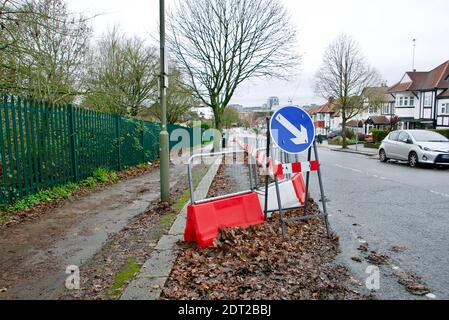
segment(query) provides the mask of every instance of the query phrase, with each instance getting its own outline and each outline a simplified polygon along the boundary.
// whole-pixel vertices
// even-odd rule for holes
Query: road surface
[[[319,148],[328,206],[331,215],[330,220],[333,230],[337,232],[341,239],[342,252],[338,260],[350,267],[351,271],[361,279],[366,279],[369,275],[364,272],[369,265],[366,261],[359,263],[352,261],[351,257],[363,257],[357,249],[363,241],[367,241],[370,250],[376,250],[392,259],[391,265],[381,267],[380,289],[376,292],[380,299],[424,299],[410,294],[397,281],[394,272],[413,272],[422,277],[424,281],[432,290],[437,299],[449,299],[449,170],[426,168],[413,169],[404,164],[392,163],[385,164],[366,156],[336,152],[323,148]],[[313,174],[311,190],[316,198],[317,192],[317,182]],[[390,251],[393,246],[405,247],[405,251],[401,252]]]

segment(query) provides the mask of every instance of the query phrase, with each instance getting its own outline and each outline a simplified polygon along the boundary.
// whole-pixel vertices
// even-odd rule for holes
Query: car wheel
[[[381,149],[379,153],[379,155],[380,161],[384,163],[388,161],[388,158],[387,158],[385,150]]]
[[[412,152],[409,154],[409,158],[408,162],[410,166],[411,167],[413,168],[418,166],[419,164],[418,156],[416,152]]]

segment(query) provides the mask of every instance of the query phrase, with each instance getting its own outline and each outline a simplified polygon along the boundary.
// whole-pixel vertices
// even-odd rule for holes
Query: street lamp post
[[[165,0],[160,0],[160,82],[160,94],[161,116],[161,127],[162,125],[160,136],[160,176],[161,198],[162,202],[170,202],[169,168],[169,135],[167,130],[166,99],[166,92],[168,85],[168,77],[165,47]]]

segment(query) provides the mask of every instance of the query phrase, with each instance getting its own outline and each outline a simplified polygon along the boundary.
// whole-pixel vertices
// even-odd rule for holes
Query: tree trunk
[[[224,108],[221,108],[218,106],[214,107],[213,106],[215,129],[217,130],[216,137],[214,137],[214,152],[220,152],[222,149],[222,138],[223,124],[223,120]]]
[[[347,139],[346,134],[346,121],[348,120],[344,119],[343,118],[342,125],[342,148],[344,149],[348,149]]]

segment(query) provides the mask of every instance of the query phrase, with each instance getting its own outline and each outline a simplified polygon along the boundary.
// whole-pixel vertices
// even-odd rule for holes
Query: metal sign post
[[[271,119],[271,122],[267,117],[267,123],[269,127],[267,134],[266,167],[265,194],[265,219],[267,219],[270,211],[268,209],[269,190],[270,164],[274,172],[273,173],[278,205],[278,209],[270,212],[278,211],[280,214],[280,222],[283,236],[287,235],[285,225],[288,222],[293,222],[302,221],[314,218],[324,218],[328,237],[330,237],[330,232],[326,201],[319,160],[318,151],[315,139],[315,128],[312,120],[308,114],[303,110],[297,107],[286,107],[278,110]],[[305,194],[305,200],[303,205],[287,209],[283,208],[278,177],[287,175],[290,177],[296,174],[302,174],[306,171]],[[321,199],[323,206],[322,214],[308,215],[309,203],[310,175],[313,171],[317,171]],[[280,165],[274,166],[274,159],[270,159],[271,139],[281,151],[280,158],[284,163]],[[285,211],[300,209],[304,208],[304,216],[288,218],[283,217]],[[295,160],[297,161],[297,156],[306,151],[308,152],[307,162],[286,163],[290,160],[290,155],[296,155]],[[312,162],[312,150],[314,154],[314,159]]]

